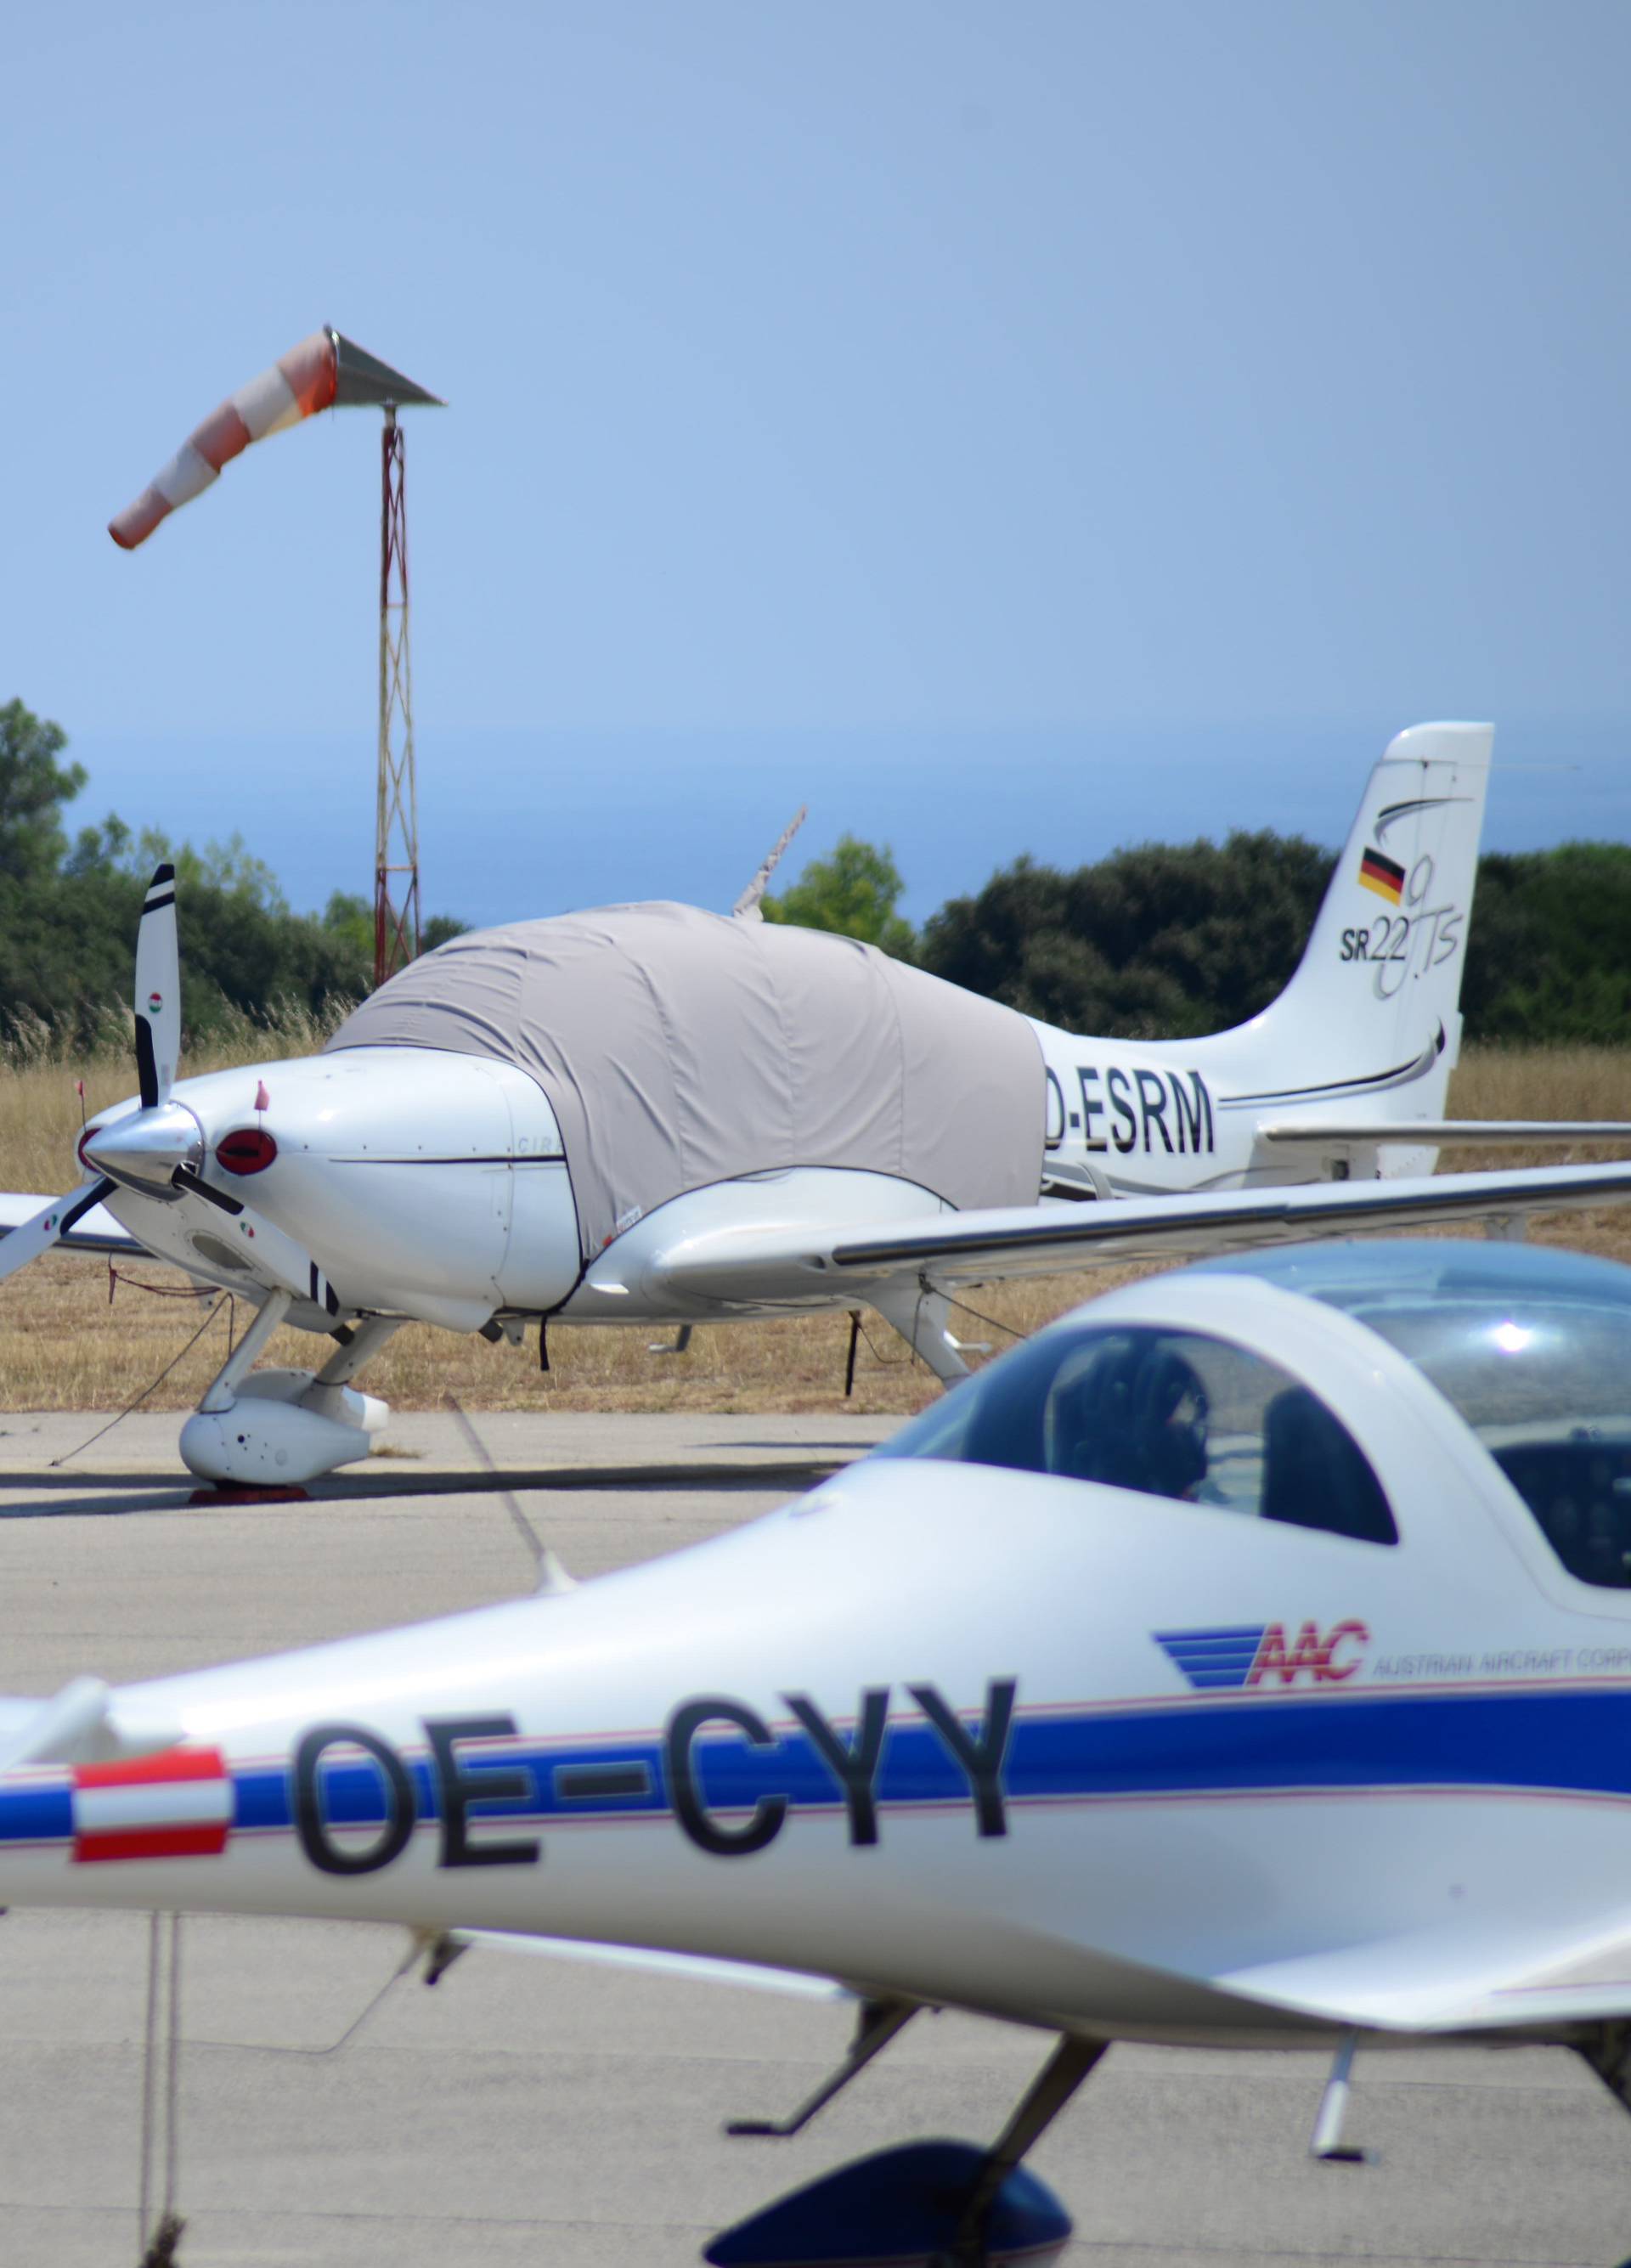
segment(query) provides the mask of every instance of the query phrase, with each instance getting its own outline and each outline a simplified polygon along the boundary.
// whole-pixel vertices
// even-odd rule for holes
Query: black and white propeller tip
[[[151,1110],[166,1098],[175,1077],[181,1045],[181,994],[174,866],[167,862],[159,865],[146,892],[137,933],[134,1002],[136,1048],[142,1108]]]
[[[106,1140],[111,1160],[117,1152],[121,1178],[141,1183],[157,1174],[167,1186],[178,1160],[191,1161],[202,1138],[189,1112],[162,1110],[175,1076],[181,1040],[181,997],[173,864],[159,865],[145,894],[137,939],[135,990],[135,1036],[142,1108],[108,1129],[97,1128],[81,1145],[81,1161],[93,1174],[68,1197],[46,1200],[38,1212],[6,1234],[0,1248],[0,1281],[15,1273],[53,1246],[116,1187],[115,1181],[99,1171],[98,1142]]]

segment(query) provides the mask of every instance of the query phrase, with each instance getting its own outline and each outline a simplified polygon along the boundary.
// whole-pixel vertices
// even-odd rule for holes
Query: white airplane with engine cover
[[[1325,1242],[1214,1262],[1118,1290],[1047,1328],[809,1496],[705,1544],[588,1582],[432,1624],[114,1690],[85,1678],[50,1700],[0,1704],[0,1903],[370,1918],[422,1932],[435,1970],[479,1932],[717,1972],[724,1962],[837,1982],[860,2003],[854,2048],[801,2112],[744,2132],[792,2132],[921,2009],[953,2006],[1056,2036],[1050,2059],[994,2145],[923,2141],[849,2165],[714,2241],[717,2264],[970,2263],[1054,2258],[1070,2221],[1019,2161],[1111,2042],[1329,2047],[1336,2056],[1313,2146],[1334,2154],[1354,2047],[1543,2043],[1576,2050],[1625,2103],[1631,2078],[1631,1270],[1509,1242]],[[1298,1864],[1280,1866],[1290,1811]]]
[[[871,1305],[947,1380],[964,1373],[947,1297],[957,1285],[1146,1254],[1174,1257],[1215,1243],[1599,1201],[1626,1182],[1621,1167],[1428,1178],[1443,1141],[1631,1137],[1631,1126],[1449,1124],[1441,1115],[1461,1031],[1458,1000],[1488,771],[1490,728],[1436,724],[1400,734],[1376,769],[1299,968],[1282,996],[1248,1024],[1207,1039],[1140,1044],[1081,1038],[947,984],[852,940],[669,904],[616,908],[462,936],[408,967],[360,1005],[318,1057],[176,1080],[181,1022],[173,873],[159,870],[138,934],[135,1012],[141,1094],[88,1127],[78,1147],[90,1180],[63,1200],[10,1199],[1,1278],[56,1241],[143,1249],[256,1303],[256,1318],[181,1432],[181,1454],[195,1474],[225,1483],[299,1483],[365,1454],[388,1412],[351,1381],[405,1320],[519,1340],[529,1323],[660,1325]],[[251,1367],[282,1321],[338,1342],[317,1373]]]

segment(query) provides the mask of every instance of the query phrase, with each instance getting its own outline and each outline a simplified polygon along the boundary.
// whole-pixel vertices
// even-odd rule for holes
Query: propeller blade
[[[152,1108],[167,1094],[175,1075],[181,1041],[181,992],[175,908],[174,867],[167,862],[158,866],[145,896],[138,930],[136,960],[135,1031],[142,1108]]]
[[[0,1281],[16,1273],[49,1249],[85,1214],[114,1191],[114,1183],[102,1177],[86,1183],[68,1197],[50,1200],[39,1212],[5,1233],[0,1247]]]

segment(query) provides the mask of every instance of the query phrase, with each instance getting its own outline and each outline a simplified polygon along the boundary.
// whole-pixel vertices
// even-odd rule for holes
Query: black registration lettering
[[[1135,1073],[1142,1118],[1142,1146],[1147,1154],[1153,1147],[1151,1134],[1152,1125],[1158,1130],[1166,1152],[1170,1154],[1175,1147],[1165,1120],[1167,1092],[1163,1080],[1158,1073],[1140,1068]]]
[[[297,1837],[308,1861],[323,1873],[343,1876],[367,1874],[391,1864],[409,1845],[417,1813],[410,1778],[397,1752],[381,1738],[365,1728],[336,1722],[315,1726],[300,1739],[293,1757],[292,1810]],[[336,1747],[351,1747],[363,1751],[378,1768],[386,1796],[386,1820],[379,1839],[372,1847],[354,1852],[336,1843],[322,1814],[321,1771],[324,1753]]]
[[[1098,1093],[1090,1091],[1089,1082],[1096,1088],[1101,1077],[1096,1067],[1078,1066],[1078,1077],[1081,1092],[1084,1140],[1084,1148],[1093,1152],[1103,1152],[1107,1146],[1105,1134],[1095,1126],[1095,1118],[1105,1116],[1105,1105]]]
[[[992,1680],[988,1684],[983,1729],[972,1734],[932,1685],[912,1686],[908,1689],[968,1780],[974,1802],[979,1837],[1001,1837],[1007,1832],[1001,1773],[1012,1727],[1017,1680]]]
[[[476,1801],[522,1801],[533,1793],[529,1776],[518,1767],[468,1771],[457,1752],[458,1742],[515,1736],[515,1720],[507,1715],[424,1720],[424,1730],[435,1759],[439,1786],[441,1833],[440,1866],[446,1868],[537,1864],[542,1845],[533,1837],[472,1842],[469,1809]]]
[[[1118,1152],[1125,1154],[1134,1149],[1137,1143],[1137,1119],[1131,1100],[1131,1092],[1126,1073],[1118,1067],[1111,1067],[1104,1075],[1111,1107],[1118,1123],[1111,1130],[1111,1138]]]
[[[1171,1073],[1171,1090],[1178,1135],[1178,1150],[1197,1153],[1213,1149],[1209,1096],[1201,1075],[1195,1071],[1188,1074],[1189,1087],[1186,1093],[1185,1074]]]
[[[780,1794],[759,1797],[747,1822],[739,1828],[723,1828],[709,1815],[694,1768],[693,1746],[702,1726],[716,1721],[737,1726],[755,1749],[774,1748],[777,1742],[764,1720],[744,1705],[712,1695],[683,1705],[673,1713],[666,1734],[667,1771],[674,1811],[684,1832],[703,1850],[719,1856],[747,1855],[769,1845],[779,1831],[787,1810],[787,1799]]]
[[[1058,1076],[1051,1066],[1045,1069],[1046,1101],[1044,1130],[1044,1147],[1050,1150],[1056,1148],[1065,1137],[1066,1112],[1063,1088]]]
[[[842,1789],[848,1814],[851,1845],[875,1845],[878,1840],[875,1789],[887,1723],[889,1688],[866,1690],[854,1735],[846,1742],[803,1695],[786,1694],[787,1705]]]

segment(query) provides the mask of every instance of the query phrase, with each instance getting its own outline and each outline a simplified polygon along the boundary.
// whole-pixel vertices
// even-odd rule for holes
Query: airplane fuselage
[[[0,1788],[0,1901],[240,1909],[587,1937],[830,1973],[857,1986],[1052,2026],[1159,2038],[1290,2038],[1325,2029],[1323,2008],[1376,2007],[1395,2034],[1474,2000],[1492,1945],[1564,1946],[1618,1924],[1631,1846],[1631,1624],[1623,1592],[1580,1595],[1487,1456],[1407,1364],[1347,1319],[1237,1277],[1187,1285],[1177,1320],[1275,1347],[1295,1328],[1298,1373],[1364,1440],[1399,1529],[1392,1548],[1060,1476],[931,1462],[865,1462],[791,1507],[701,1547],[557,1594],[294,1654],[122,1689],[110,1721],[151,1759],[13,1772]],[[1149,1283],[1099,1305],[1123,1322],[1172,1319],[1170,1290]],[[1494,1996],[1488,2025],[1522,2029],[1523,1996]]]
[[[1353,1108],[1355,1100],[1431,1075],[1440,1069],[1435,1053],[1424,1052],[1401,1062],[1354,1063],[1347,1076],[1302,1079],[1295,1064],[1283,1064],[1271,1084],[1265,1080],[1265,1050],[1253,1045],[1252,1027],[1185,1042],[1130,1042],[1085,1038],[1033,1020],[1044,1063],[1047,1104],[1044,1188],[1047,1196],[1100,1198],[1235,1189],[1388,1172],[1431,1172],[1436,1152],[1405,1142],[1268,1154],[1257,1132],[1264,1120],[1295,1110],[1303,1119],[1321,1110]]]
[[[525,1071],[490,1057],[411,1047],[368,1047],[179,1080],[170,1101],[197,1122],[196,1158],[214,1189],[248,1218],[195,1194],[127,1184],[108,1197],[108,1211],[151,1248],[229,1289],[266,1284],[267,1225],[315,1255],[339,1307],[310,1295],[298,1269],[293,1323],[328,1331],[339,1314],[391,1314],[469,1332],[501,1317],[557,1316],[563,1322],[650,1323],[760,1312],[751,1302],[719,1303],[664,1285],[648,1263],[682,1240],[730,1226],[908,1219],[945,1209],[939,1195],[897,1175],[822,1166],[775,1170],[690,1190],[629,1221],[604,1251],[582,1263],[569,1160],[549,1100]],[[1037,1165],[1039,1204],[1312,1181],[1332,1173],[1332,1160],[1304,1151],[1267,1156],[1255,1135],[1265,1113],[1307,1097],[1240,1091],[1251,1067],[1250,1029],[1193,1042],[1135,1044],[1087,1039],[1037,1022],[1036,1078],[1045,1134]],[[267,1129],[274,1137],[270,1161],[237,1171],[232,1138]],[[1381,1161],[1376,1147],[1343,1152],[1338,1172],[1374,1174]],[[1434,1153],[1400,1148],[1394,1155],[1428,1171]],[[726,1094],[740,1071],[723,1063],[711,1074]],[[844,1305],[814,1286],[801,1306]],[[99,1117],[114,1124],[126,1105]]]

